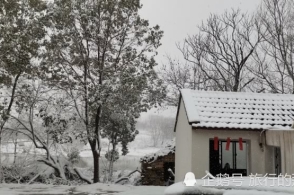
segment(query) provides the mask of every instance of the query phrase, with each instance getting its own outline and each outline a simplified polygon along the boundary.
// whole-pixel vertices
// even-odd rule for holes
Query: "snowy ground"
[[[164,189],[165,191],[166,187],[156,186],[136,186],[129,190],[127,190],[124,192],[118,193],[118,195],[163,195],[164,193]]]
[[[77,186],[58,186],[38,184],[28,185],[6,184],[2,184],[0,187],[0,194],[7,195],[74,195],[115,195],[163,195],[164,193],[165,187],[149,186],[128,186],[108,184],[97,184]]]
[[[273,177],[245,177],[241,178],[236,177],[234,178],[223,178],[209,179],[211,180],[205,179],[197,180],[197,183],[193,186],[185,186],[182,182],[176,183],[170,186],[165,189],[165,195],[172,195],[193,194],[197,195],[201,194],[208,195],[287,195],[294,194],[294,180],[290,179]]]
[[[0,194],[7,195],[165,195],[171,195],[194,194],[201,195],[199,194],[208,195],[287,195],[294,194],[294,187],[276,186],[269,186],[265,185],[261,186],[249,186],[250,179],[245,179],[243,185],[244,186],[236,186],[236,185],[212,187],[213,186],[203,186],[205,181],[197,180],[197,184],[192,187],[188,187],[184,186],[182,182],[173,185],[169,187],[149,186],[131,186],[125,185],[103,184],[102,183],[89,185],[75,186],[58,186],[38,184],[28,185],[8,184],[4,184],[0,185]],[[217,185],[217,181],[213,184]]]

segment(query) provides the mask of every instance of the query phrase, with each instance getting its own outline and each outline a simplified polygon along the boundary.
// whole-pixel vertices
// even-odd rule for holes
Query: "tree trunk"
[[[16,163],[17,153],[17,142],[18,144],[17,139],[18,134],[16,132],[16,139],[14,141],[14,163],[13,161],[14,165]]]
[[[114,158],[115,151],[116,149],[115,144],[113,144],[110,158],[109,167],[109,180],[111,181],[112,180],[113,172]]]
[[[110,163],[109,163],[109,181],[111,181],[112,180],[112,176],[113,176],[113,164],[115,164],[113,163],[113,159],[111,159]],[[111,157],[112,158],[112,157]]]
[[[94,174],[93,183],[96,183],[100,182],[99,175],[99,161],[100,155],[96,149],[93,150],[92,148],[93,159],[94,163]]]
[[[2,144],[2,134],[0,130],[0,183],[2,183],[3,179],[3,174],[2,159],[2,146],[1,148]]]
[[[4,180],[3,172],[2,161],[2,152],[1,148],[2,144],[2,134],[4,126],[7,121],[14,101],[16,88],[18,80],[22,73],[23,72],[20,72],[16,75],[12,90],[11,98],[6,112],[4,116],[6,117],[4,119],[2,115],[2,119],[4,120],[0,126],[0,182],[1,184]]]
[[[55,170],[60,178],[63,178],[61,179],[67,180],[65,175],[64,168],[60,167],[62,168],[55,169]]]
[[[55,173],[56,173],[57,177],[61,178],[65,180],[67,180],[66,175],[65,177],[65,173],[64,166],[60,164],[60,163],[55,160],[54,161],[45,159],[39,159],[38,161],[43,163],[54,169]],[[51,157],[50,155],[50,159],[54,159]]]

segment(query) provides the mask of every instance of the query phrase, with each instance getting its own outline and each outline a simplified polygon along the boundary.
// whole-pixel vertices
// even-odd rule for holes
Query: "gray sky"
[[[149,20],[151,26],[158,24],[164,32],[164,36],[162,40],[162,46],[159,48],[158,53],[157,60],[159,64],[164,61],[164,56],[167,54],[177,57],[181,57],[180,54],[175,45],[175,43],[183,40],[187,35],[191,35],[196,32],[197,26],[201,24],[202,21],[207,19],[211,13],[217,13],[221,14],[226,10],[233,8],[238,8],[245,12],[251,12],[255,10],[259,4],[260,4],[261,0],[141,0],[143,7],[140,12],[141,17]]]
[[[181,59],[181,53],[177,49],[175,43],[182,41],[186,37],[195,33],[198,25],[200,25],[202,21],[207,19],[211,13],[216,13],[220,14],[232,8],[239,8],[241,11],[249,13],[255,11],[261,0],[141,0],[143,7],[140,11],[141,17],[149,20],[151,26],[158,24],[164,32],[164,36],[162,40],[162,46],[158,49],[159,54],[156,58],[159,65],[163,63],[165,59],[164,55],[169,54],[174,57]],[[167,116],[175,116],[176,111],[169,108],[158,111],[154,109],[140,115],[142,119],[150,114],[159,114]]]

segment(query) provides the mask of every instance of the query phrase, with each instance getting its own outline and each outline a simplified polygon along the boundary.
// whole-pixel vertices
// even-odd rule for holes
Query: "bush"
[[[30,161],[20,161],[17,163],[15,163],[8,166],[3,166],[3,171],[5,182],[10,183],[25,183],[27,182],[34,177],[37,173],[37,166],[34,162]]]
[[[67,155],[68,159],[68,161],[72,163],[72,164],[76,164],[76,163],[80,162],[81,158],[80,155],[80,151],[76,148],[72,148]]]
[[[116,162],[119,158],[119,152],[116,150],[113,151],[113,150],[106,152],[105,157],[108,161],[111,161],[111,158],[113,162]]]

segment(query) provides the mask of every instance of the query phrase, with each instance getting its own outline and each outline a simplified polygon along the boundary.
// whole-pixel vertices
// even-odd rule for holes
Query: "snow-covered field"
[[[152,140],[152,136],[150,135],[150,131],[146,129],[139,129],[139,134],[138,134],[133,142],[129,143],[128,150],[129,148],[129,153],[125,156],[120,156],[119,160],[114,164],[114,169],[117,170],[134,170],[141,167],[140,160],[140,158],[146,155],[155,153],[160,150],[164,148],[166,143],[165,142],[158,145],[156,147],[152,146],[153,141]],[[89,145],[85,145],[82,150],[80,154],[80,155],[87,164],[88,166],[92,166],[92,153]],[[101,167],[103,167],[103,165],[106,161],[104,158],[104,154],[107,152],[108,148],[108,140],[106,139],[102,139],[102,144]],[[170,140],[165,140],[166,142],[170,142]],[[118,150],[120,151],[120,146],[118,146]],[[173,131],[173,129],[170,130]]]
[[[140,158],[146,155],[155,153],[164,147],[164,145],[160,145],[156,147],[153,147],[151,143],[152,143],[151,136],[150,136],[148,131],[144,130],[140,130],[140,132],[136,137],[134,141],[129,144],[129,153],[125,156],[120,156],[118,160],[114,164],[114,171],[132,171],[137,169],[141,169],[141,167]],[[82,160],[86,163],[87,167],[92,167],[93,162],[92,153],[89,147],[90,146],[84,146],[84,148],[80,154],[82,158]],[[104,154],[107,150],[107,140],[103,138],[104,145],[100,161],[100,167],[102,172],[107,162],[104,156]]]
[[[138,134],[133,142],[129,143],[129,152],[127,155],[127,156],[136,157],[141,157],[145,155],[146,154],[153,153],[161,149],[161,146],[157,147],[153,147],[151,143],[152,143],[152,139],[148,131],[144,130],[139,130],[140,133]],[[92,157],[92,155],[89,144],[88,146],[87,144],[83,149],[80,154],[81,157]],[[102,151],[102,155],[107,151],[108,147],[108,143],[107,139],[102,139],[102,146],[103,144]],[[121,148],[119,147],[118,147],[119,149]]]

